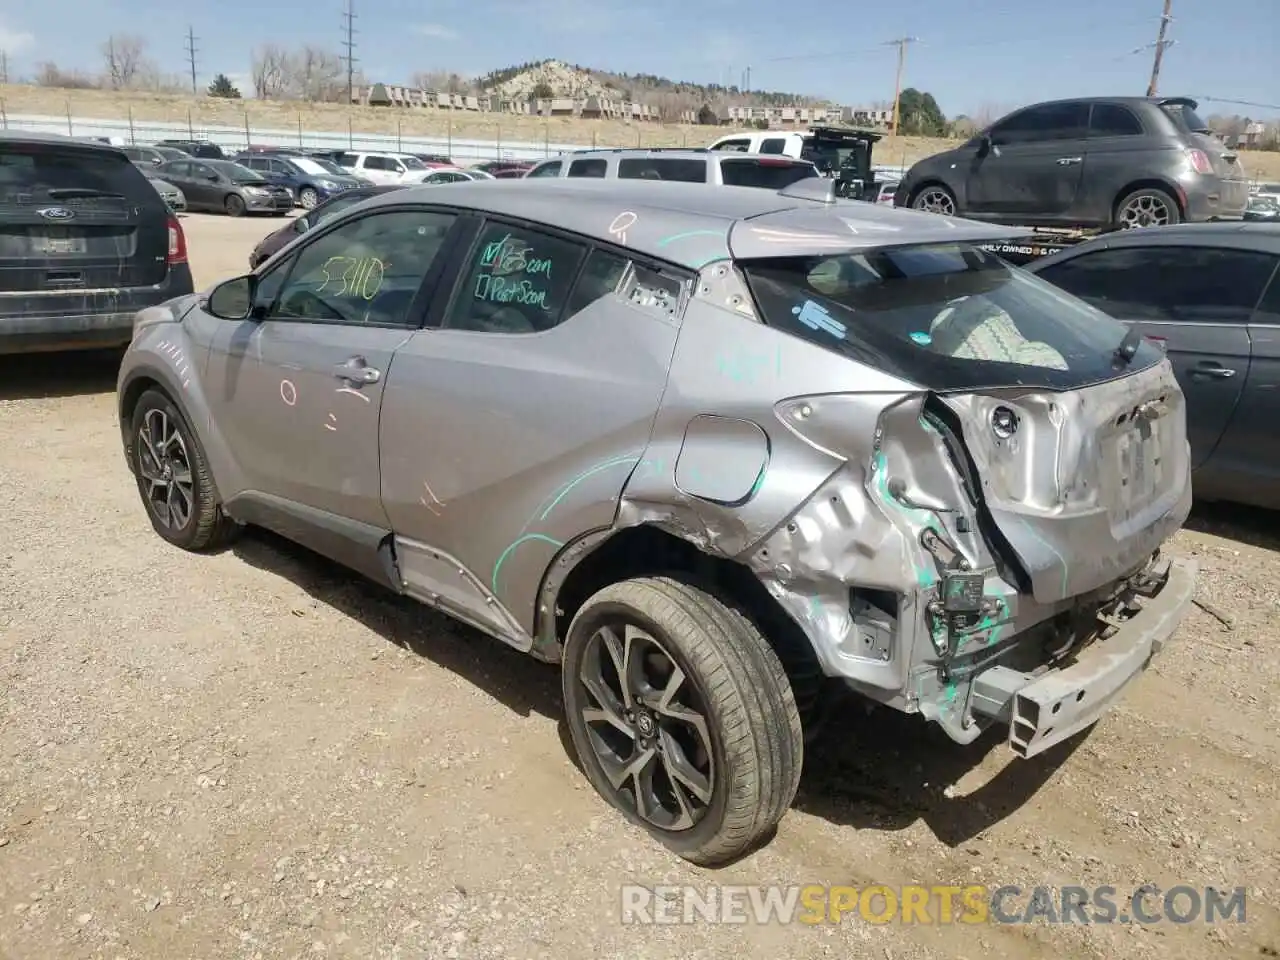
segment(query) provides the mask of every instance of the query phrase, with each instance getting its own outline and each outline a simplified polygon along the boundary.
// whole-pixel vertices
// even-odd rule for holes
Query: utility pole
[[[354,57],[355,42],[354,37],[355,33],[354,22],[356,18],[354,11],[354,0],[347,0],[344,12],[345,30],[345,38],[342,44],[346,52],[343,58],[346,64],[347,72],[347,102],[349,106],[354,101],[354,66],[358,59]]]
[[[751,66],[746,66],[745,73],[744,92],[749,92],[751,88]]]
[[[194,35],[193,27],[189,25],[186,41],[187,58],[189,62],[192,88],[194,94],[198,94],[197,83],[196,38]]]
[[[7,50],[0,50],[0,83],[8,84],[8,57]]]
[[[885,42],[885,45],[896,46],[898,51],[892,119],[891,136],[897,137],[900,118],[900,100],[902,85],[902,77],[905,64],[906,50],[908,45],[919,40],[915,37],[908,36]]]
[[[1173,41],[1166,40],[1166,31],[1171,19],[1171,6],[1172,0],[1164,0],[1163,8],[1157,38],[1154,45],[1155,49],[1152,71],[1147,93],[1147,97],[1153,97],[1157,95],[1159,75],[1162,62],[1163,53],[1167,46],[1171,46]]]

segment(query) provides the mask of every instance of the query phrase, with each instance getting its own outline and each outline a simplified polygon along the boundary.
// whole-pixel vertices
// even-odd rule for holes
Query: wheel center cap
[[[171,479],[172,475],[172,465],[166,462],[162,465],[161,474],[163,479]]]
[[[638,713],[636,717],[636,723],[639,730],[643,736],[648,737],[652,735],[657,727],[651,714],[646,711]]]

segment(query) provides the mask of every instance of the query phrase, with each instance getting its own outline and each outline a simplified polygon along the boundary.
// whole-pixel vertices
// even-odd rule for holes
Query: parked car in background
[[[141,168],[146,167],[154,168],[167,161],[188,158],[188,154],[176,148],[168,147],[130,145],[121,148],[129,159]]]
[[[1234,151],[1213,136],[1196,111],[1196,101],[1185,98],[1114,97],[1065,100],[1035,104],[1008,115],[960,147],[920,161],[910,168],[895,197],[896,205],[997,223],[1092,228],[1130,228],[1219,219],[1241,220],[1247,203],[1248,179]]]
[[[265,213],[282,217],[294,207],[294,196],[287,188],[268,182],[261,174],[231,161],[187,159],[165,163],[156,169],[160,176],[183,191],[189,209],[222,212],[238,217],[250,213]]]
[[[881,176],[872,164],[874,145],[882,139],[882,133],[850,127],[819,125],[804,131],[784,131],[772,130],[734,133],[715,140],[709,149],[716,151],[785,156],[812,162],[820,174],[837,180],[837,196],[855,199],[873,200],[876,195],[879,182],[888,179],[899,180],[901,175]]]
[[[504,179],[519,178],[525,176],[534,165],[533,161],[505,159],[473,164],[470,169],[477,170],[489,174],[495,178]]]
[[[427,153],[417,153],[413,154],[426,165],[432,167],[452,167],[456,166],[453,160],[447,156],[439,154]]]
[[[183,228],[157,191],[118,147],[68,137],[4,130],[0,138],[0,354],[118,346],[130,341],[136,311],[193,292]]]
[[[1275,221],[1280,218],[1280,197],[1263,194],[1259,194],[1250,197],[1244,216],[1245,221]]]
[[[473,169],[464,169],[453,167],[439,167],[431,171],[421,182],[425,185],[491,180],[497,179],[494,175],[481,170]]]
[[[987,225],[775,192],[695,184],[548,179],[390,192],[331,217],[252,273],[224,281],[184,312],[149,312],[120,367],[117,409],[124,455],[155,534],[190,552],[227,544],[245,523],[266,527],[560,668],[565,723],[586,779],[619,811],[688,861],[717,867],[761,845],[790,806],[801,778],[805,728],[824,678],[935,724],[962,745],[998,725],[1015,755],[1032,758],[1090,728],[1166,644],[1194,597],[1194,562],[1161,555],[1191,506],[1182,394],[1162,351],[1096,310],[973,245],[1008,232]]]
[[[365,152],[344,152],[337,157],[335,162],[350,173],[359,175],[376,184],[392,184],[419,182],[432,170],[415,156],[409,154]]]
[[[158,142],[155,146],[160,147],[168,147],[180,150],[190,156],[205,159],[225,159],[226,155],[220,146],[208,140],[188,140],[166,139]]]
[[[249,256],[249,268],[255,269],[299,236],[331,217],[370,197],[394,190],[404,189],[407,185],[366,185],[354,188],[332,198],[312,209],[301,214],[265,237],[254,247]]]
[[[1268,197],[1280,199],[1280,183],[1268,182],[1260,182],[1251,187],[1251,195]]]
[[[361,185],[364,181],[347,173],[333,173],[317,159],[293,155],[259,153],[255,154],[241,154],[235,158],[235,162],[259,174],[269,182],[289,189],[298,204],[305,209],[312,209],[329,198]]]
[[[148,165],[138,167],[141,173],[146,177],[153,187],[160,195],[170,210],[176,213],[186,210],[186,203],[185,196],[179,188],[161,178],[154,168]]]
[[[746,154],[700,150],[663,149],[602,149],[577,151],[538,164],[526,174],[526,178],[566,177],[571,178],[640,179],[721,185],[757,187],[776,191],[800,180],[820,177],[813,163],[778,155]]]
[[[1105,235],[1029,263],[1025,268],[1164,345],[1185,396],[1195,495],[1203,500],[1225,500],[1280,510],[1280,444],[1276,440],[1280,411],[1280,225],[1272,223],[1196,224]]]

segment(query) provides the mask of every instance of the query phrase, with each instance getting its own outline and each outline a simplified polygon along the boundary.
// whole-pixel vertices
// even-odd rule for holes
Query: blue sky
[[[450,70],[471,75],[519,62],[551,57],[606,69],[650,73],[699,82],[739,82],[749,66],[752,87],[826,96],[843,103],[865,104],[892,99],[896,52],[882,42],[905,34],[920,38],[908,50],[904,84],[933,92],[947,115],[1006,109],[1026,102],[1073,94],[1144,93],[1153,51],[1143,48],[1155,40],[1162,0],[1076,0],[1072,3],[1004,0],[888,0],[879,4],[800,5],[763,0],[543,0],[356,0],[359,64],[373,79],[406,80],[417,70]],[[185,74],[185,29],[189,20],[195,27],[202,83],[218,71],[247,78],[251,46],[259,42],[310,43],[339,48],[343,0],[201,0],[41,0],[37,4],[0,0],[0,46],[8,50],[11,74],[31,73],[36,63],[49,58],[65,67],[99,68],[98,44],[112,31],[140,33],[163,70]],[[1280,19],[1279,0],[1174,0],[1174,19],[1161,80],[1161,93],[1280,104],[1280,72],[1275,55]],[[1201,111],[1276,117],[1280,111],[1204,102]],[[848,11],[847,40],[838,41],[834,11]]]

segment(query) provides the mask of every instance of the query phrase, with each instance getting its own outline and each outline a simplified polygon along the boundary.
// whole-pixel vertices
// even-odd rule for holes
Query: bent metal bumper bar
[[[1171,559],[1162,589],[1155,595],[1142,601],[1140,611],[1122,624],[1110,638],[1097,641],[1079,653],[1072,664],[1037,677],[997,665],[974,678],[972,710],[1009,724],[1009,746],[1019,757],[1031,758],[1071,737],[1096,722],[1130,682],[1143,672],[1153,657],[1158,654],[1179,625],[1192,601],[1198,570],[1195,561]]]

